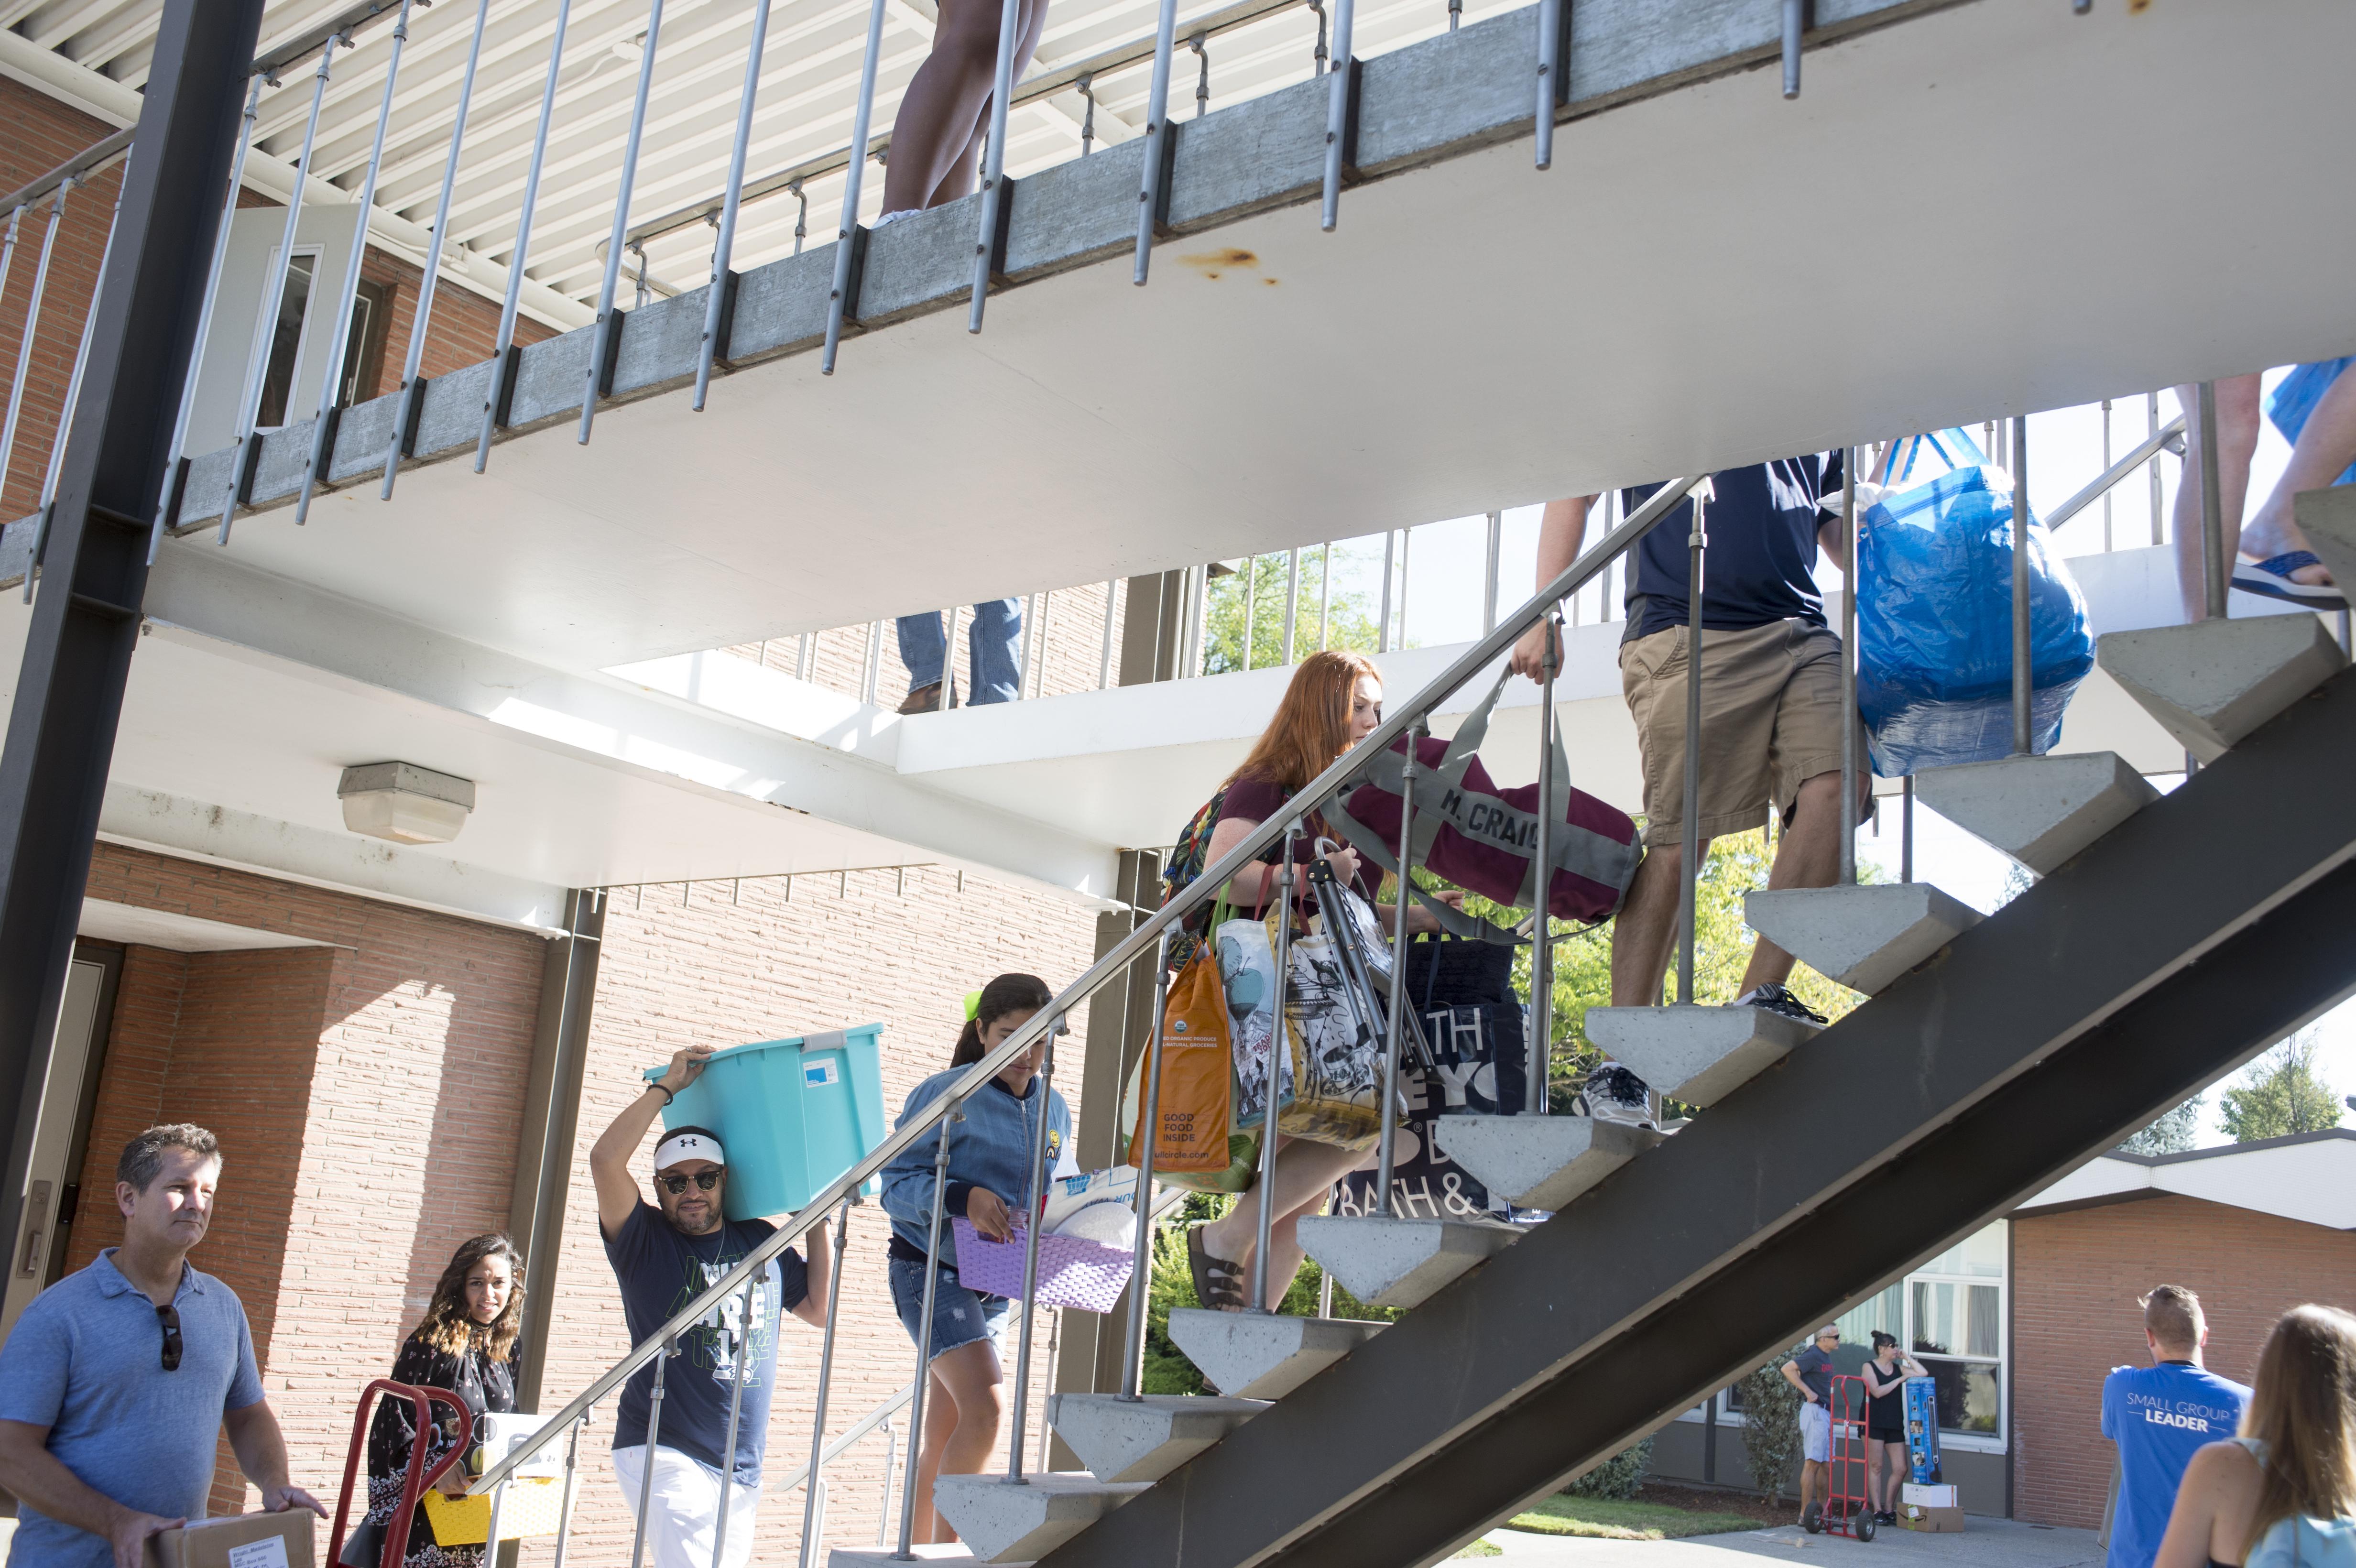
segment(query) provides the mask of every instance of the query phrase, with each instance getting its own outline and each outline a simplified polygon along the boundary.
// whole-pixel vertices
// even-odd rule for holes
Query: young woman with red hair
[[[1331,649],[1314,654],[1299,665],[1273,719],[1247,759],[1231,776],[1207,851],[1210,862],[1231,851],[1254,827],[1280,814],[1301,787],[1368,736],[1382,720],[1382,683],[1373,662],[1362,654]],[[1198,1297],[1206,1307],[1242,1310],[1263,1200],[1274,1203],[1266,1304],[1280,1303],[1305,1257],[1294,1231],[1298,1218],[1320,1211],[1333,1184],[1345,1172],[1372,1159],[1372,1154],[1280,1134],[1273,1179],[1242,1196],[1225,1218],[1196,1227],[1189,1235],[1189,1258]],[[1226,897],[1240,913],[1259,916],[1276,895],[1282,853],[1280,842],[1227,883]],[[1344,847],[1325,854],[1337,877],[1372,901],[1382,877]],[[1292,855],[1297,868],[1316,858],[1317,838],[1338,839],[1320,814],[1308,813]],[[1410,905],[1409,932],[1437,929],[1429,911]],[[1302,874],[1295,869],[1296,907],[1314,910]],[[1462,894],[1436,895],[1453,903]],[[1387,930],[1391,912],[1380,909]]]

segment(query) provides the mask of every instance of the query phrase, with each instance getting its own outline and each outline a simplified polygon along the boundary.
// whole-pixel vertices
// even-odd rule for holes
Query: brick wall
[[[1035,674],[1026,665],[1024,694],[1050,696],[1098,688],[1102,676],[1107,599],[1103,583],[1042,592],[1035,617],[1029,596],[1024,597],[1024,658],[1042,660]],[[810,679],[813,683],[847,695],[862,696],[871,628],[860,624],[811,634]],[[894,624],[885,621],[881,639],[881,666],[875,676],[876,702],[894,708],[909,691],[909,677],[900,656]],[[725,650],[790,675],[798,674],[803,638],[791,635]],[[970,607],[960,613],[957,646],[950,651],[960,700],[969,688]],[[1127,588],[1125,580],[1117,592],[1112,613],[1113,679],[1118,683],[1121,627]],[[1039,655],[1043,622],[1045,653]]]
[[[553,1410],[628,1349],[611,1275],[599,1244],[586,1148],[638,1089],[637,1072],[691,1043],[734,1044],[859,1022],[882,1021],[884,1103],[894,1117],[915,1083],[945,1066],[962,1021],[962,996],[1001,970],[1027,970],[1057,987],[1077,976],[1093,955],[1093,915],[1062,900],[930,867],[873,871],[618,891],[608,912],[543,1405]],[[885,1221],[878,1208],[854,1211],[828,1427],[836,1435],[910,1379],[914,1349],[893,1313],[884,1279]],[[768,1439],[767,1467],[774,1480],[807,1460],[819,1335],[788,1318]],[[605,1458],[612,1441],[609,1411],[602,1413],[582,1451],[594,1460],[584,1481],[576,1538],[595,1560],[619,1561],[628,1549],[627,1514]],[[830,1467],[829,1541],[841,1546],[874,1541],[882,1472],[881,1437],[872,1436]],[[798,1545],[802,1495],[764,1495],[755,1562],[788,1562]],[[1065,1093],[1077,1115],[1083,1019],[1059,1047]],[[1042,1315],[1032,1412],[1034,1434],[1043,1414],[1052,1315]]]
[[[458,1241],[506,1223],[513,1180],[516,1137],[537,1012],[543,942],[529,934],[102,843],[96,849],[87,896],[335,944],[194,955],[129,946],[99,1089],[69,1265],[79,1268],[122,1233],[111,1200],[114,1160],[130,1135],[159,1120],[197,1120],[220,1136],[226,1161],[216,1221],[192,1261],[231,1284],[246,1305],[267,1390],[287,1435],[297,1480],[327,1498],[339,1479],[357,1385],[385,1370]],[[225,1451],[213,1507],[251,1506]]]
[[[2285,1308],[2310,1300],[2345,1305],[2356,1300],[2356,1235],[2179,1196],[2169,1196],[2013,1221],[2015,1512],[2031,1522],[2093,1528],[2102,1520],[2114,1449],[2100,1435],[2100,1389],[2110,1368],[2148,1362],[2136,1297],[2160,1282],[2185,1285],[2201,1295],[2211,1328],[2205,1363],[2222,1375],[2247,1383],[2267,1328]]]
[[[22,517],[36,510],[85,316],[96,285],[97,273],[123,166],[120,162],[68,197],[48,277],[15,444],[0,492],[0,523]],[[0,80],[0,119],[10,133],[0,141],[0,192],[19,188],[112,132],[114,128],[12,80]],[[0,385],[14,373],[50,205],[46,199],[25,211],[16,251],[0,300]]]
[[[437,288],[421,364],[422,373],[430,379],[490,358],[496,343],[500,304],[456,285],[445,273]],[[376,386],[360,389],[359,400],[398,390],[413,324],[423,269],[371,246],[362,265],[362,276],[390,290],[389,327]],[[518,315],[515,341],[527,346],[557,335],[553,330],[524,315]]]

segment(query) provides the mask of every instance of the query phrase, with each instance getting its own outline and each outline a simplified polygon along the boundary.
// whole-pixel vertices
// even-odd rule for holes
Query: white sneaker
[[[1581,1093],[1589,1115],[1596,1120],[1654,1129],[1648,1086],[1629,1069],[1607,1060],[1589,1076]]]

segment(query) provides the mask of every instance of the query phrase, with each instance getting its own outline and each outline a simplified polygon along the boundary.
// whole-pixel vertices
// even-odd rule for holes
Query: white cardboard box
[[[1922,1485],[1908,1483],[1901,1488],[1901,1501],[1907,1504],[1919,1505],[1925,1508],[1954,1508],[1959,1506],[1954,1484]]]

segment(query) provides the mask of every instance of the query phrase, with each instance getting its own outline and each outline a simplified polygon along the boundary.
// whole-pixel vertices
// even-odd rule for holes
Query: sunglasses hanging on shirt
[[[155,1307],[162,1329],[161,1369],[166,1371],[176,1371],[181,1364],[183,1350],[183,1339],[179,1317],[174,1306],[166,1305]]]

